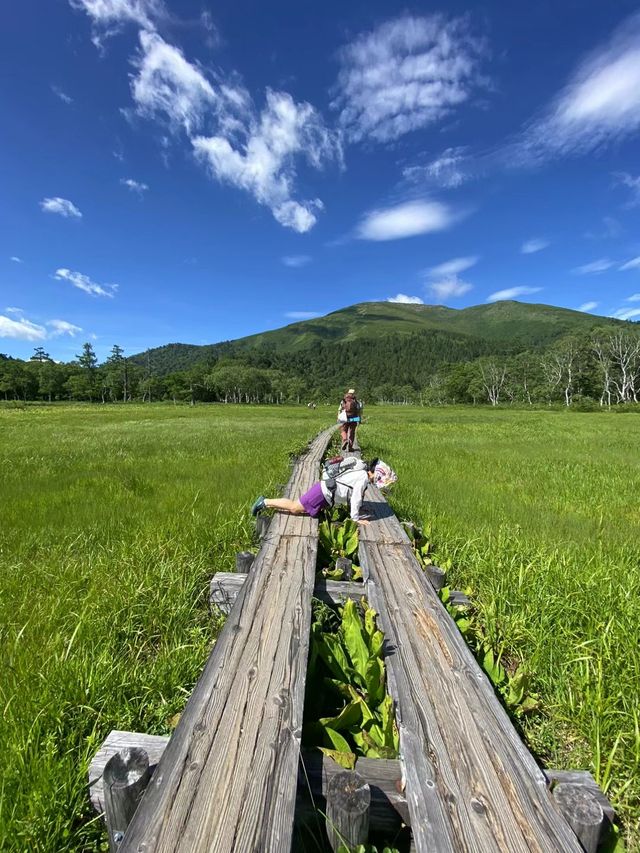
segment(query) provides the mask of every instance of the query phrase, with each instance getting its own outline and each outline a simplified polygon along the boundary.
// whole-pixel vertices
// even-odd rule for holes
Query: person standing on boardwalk
[[[341,450],[349,452],[354,449],[356,431],[357,427],[360,422],[363,404],[357,399],[355,389],[349,389],[341,401],[338,412],[338,420],[341,425]]]
[[[378,459],[373,459],[360,469],[348,470],[331,480],[322,480],[316,483],[305,493],[296,499],[259,497],[254,503],[251,510],[252,515],[256,516],[267,509],[273,509],[295,515],[306,515],[317,518],[323,510],[338,504],[350,504],[350,518],[362,526],[371,523],[360,515],[365,492],[369,483],[373,483]]]

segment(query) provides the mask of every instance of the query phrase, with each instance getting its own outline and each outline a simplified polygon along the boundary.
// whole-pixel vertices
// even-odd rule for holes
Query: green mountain
[[[132,360],[160,376],[203,363],[213,364],[221,359],[241,359],[254,366],[290,370],[291,359],[311,367],[320,354],[327,365],[328,371],[338,379],[332,363],[359,365],[370,350],[379,356],[373,359],[379,366],[381,349],[400,362],[410,361],[415,379],[416,361],[430,372],[440,363],[462,361],[489,354],[543,349],[559,339],[572,334],[587,334],[597,328],[627,325],[620,321],[547,305],[505,301],[459,309],[430,305],[381,302],[361,303],[318,318],[294,323],[278,329],[227,342],[202,346],[170,344],[133,356]],[[399,382],[409,365],[390,365],[387,360],[386,366]],[[393,381],[385,375],[384,381]]]

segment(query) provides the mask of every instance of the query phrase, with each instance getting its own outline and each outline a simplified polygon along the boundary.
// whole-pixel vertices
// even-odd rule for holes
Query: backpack
[[[355,417],[359,414],[360,410],[360,405],[357,399],[354,395],[348,394],[343,400],[344,411],[345,411],[348,417]]]
[[[367,464],[363,461],[355,457],[346,457],[336,456],[324,462],[322,468],[322,479],[331,495],[330,506],[334,506],[335,502],[335,495],[339,476],[344,473],[363,470],[367,470]]]
[[[365,470],[367,466],[365,462],[355,457],[349,457],[335,456],[325,461],[322,466],[322,479],[326,481],[335,480],[339,475],[349,471]]]

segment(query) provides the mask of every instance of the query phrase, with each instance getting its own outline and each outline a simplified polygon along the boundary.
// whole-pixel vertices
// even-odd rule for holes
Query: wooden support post
[[[369,815],[371,799],[370,786],[359,773],[352,771],[344,771],[333,776],[328,785],[326,796],[327,801],[326,824],[327,833],[332,850],[336,853],[344,845],[350,850],[354,847],[367,842],[369,829]]]
[[[427,565],[424,570],[430,581],[433,588],[437,591],[441,590],[445,585],[445,580],[446,572],[442,569],[433,565]]]
[[[266,537],[270,525],[271,517],[264,515],[259,515],[256,519],[256,533],[257,537],[260,541]]]
[[[570,783],[560,783],[553,790],[553,796],[560,811],[574,831],[583,848],[586,853],[595,853],[598,846],[604,822],[604,813],[601,806],[593,795],[586,787]]]
[[[148,753],[143,749],[138,747],[127,747],[114,754],[106,764],[103,776],[105,815],[111,853],[117,851],[151,776]]]
[[[236,553],[236,558],[235,562],[236,568],[236,572],[239,573],[245,574],[249,572],[255,559],[255,554],[247,551]]]
[[[352,580],[353,574],[352,561],[345,557],[339,557],[336,561],[336,569],[341,570],[343,574],[343,580],[348,581]]]

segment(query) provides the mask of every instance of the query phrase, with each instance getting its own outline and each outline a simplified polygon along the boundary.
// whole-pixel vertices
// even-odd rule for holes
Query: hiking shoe
[[[265,496],[260,496],[254,503],[251,509],[251,515],[256,516],[261,512],[266,509],[265,502]]]

